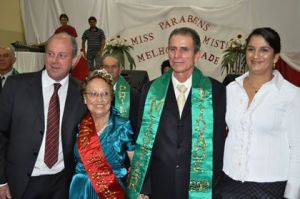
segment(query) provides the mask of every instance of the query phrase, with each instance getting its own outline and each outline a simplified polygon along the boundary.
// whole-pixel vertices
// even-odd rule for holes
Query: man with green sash
[[[111,74],[113,78],[114,91],[115,97],[113,103],[114,107],[120,112],[121,116],[130,120],[132,128],[135,134],[135,140],[137,136],[136,128],[137,120],[138,105],[139,101],[139,95],[138,91],[131,87],[129,84],[121,74],[123,67],[117,54],[104,54],[102,58],[102,64],[103,68]]]
[[[141,198],[162,199],[202,199],[219,198],[222,175],[223,153],[225,137],[225,110],[226,106],[225,87],[217,81],[211,78],[204,76],[200,70],[195,67],[195,63],[200,59],[200,38],[197,32],[190,28],[183,27],[172,31],[169,38],[168,49],[168,53],[170,64],[172,69],[157,79],[156,79],[145,86],[141,95],[141,101],[144,109],[138,122],[139,135],[137,139],[135,152],[132,165],[128,186],[129,193],[128,197],[131,199]]]

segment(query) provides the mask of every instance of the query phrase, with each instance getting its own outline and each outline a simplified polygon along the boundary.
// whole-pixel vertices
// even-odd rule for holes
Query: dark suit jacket
[[[158,129],[153,148],[151,160],[141,193],[147,194],[151,193],[151,198],[158,199],[188,199],[188,192],[190,176],[191,146],[192,141],[191,112],[191,92],[190,92],[183,111],[181,119],[180,118],[172,82],[170,82]],[[215,80],[211,79],[213,96],[214,129],[213,140],[213,198],[219,198],[220,184],[222,177],[223,154],[225,137],[225,112],[226,104],[225,87]],[[146,95],[149,89],[151,83],[146,85],[141,96],[141,105],[144,105]],[[140,120],[137,128],[140,128]]]
[[[14,68],[12,68],[12,74],[10,75],[18,75],[19,74],[17,70]],[[1,94],[2,89],[2,85],[0,85],[1,87],[0,92]]]
[[[15,76],[10,76],[7,81],[4,89],[0,96],[0,180],[0,184],[8,183],[14,199],[21,198],[33,170],[41,144],[45,127],[44,120],[44,106],[43,102],[41,72],[22,74]],[[74,129],[83,115],[86,109],[79,91],[79,84],[70,76],[67,96],[63,116],[61,129],[65,170],[68,174],[70,180],[71,178],[74,166],[73,149],[75,138]],[[70,187],[64,187],[66,190]]]

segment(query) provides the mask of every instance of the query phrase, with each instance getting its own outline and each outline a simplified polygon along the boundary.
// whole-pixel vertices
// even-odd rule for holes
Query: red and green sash
[[[212,95],[211,83],[208,77],[204,76],[199,69],[195,68],[192,77],[191,99],[192,109],[192,142],[191,161],[190,172],[189,195],[189,199],[196,199],[200,198],[205,199],[211,199],[212,197],[213,154],[213,118]],[[141,191],[151,158],[152,149],[160,121],[160,119],[164,104],[168,87],[171,80],[172,70],[170,70],[164,75],[154,81],[149,89],[145,103],[142,123],[136,145],[136,149],[134,154],[128,188],[128,194],[130,199],[136,199]]]
[[[80,124],[77,144],[78,144],[79,153],[85,168],[95,190],[99,197],[105,199],[125,199],[125,194],[124,190],[119,182],[107,160],[101,146],[96,130],[94,121],[90,113],[88,112],[83,119]]]

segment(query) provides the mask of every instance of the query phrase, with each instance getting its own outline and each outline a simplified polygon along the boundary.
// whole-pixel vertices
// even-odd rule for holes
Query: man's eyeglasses
[[[68,56],[68,54],[64,52],[61,52],[55,53],[51,51],[46,51],[46,56],[50,58],[58,58],[62,60],[67,58]]]
[[[106,91],[102,92],[91,91],[93,92],[88,92],[84,93],[88,96],[88,98],[92,100],[96,100],[97,97],[100,97],[104,100],[108,100],[111,96],[110,92]]]

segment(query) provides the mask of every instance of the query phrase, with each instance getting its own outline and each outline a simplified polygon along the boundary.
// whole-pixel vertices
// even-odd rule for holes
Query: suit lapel
[[[67,146],[71,146],[73,143],[73,136],[74,134],[73,129],[75,121],[78,116],[78,114],[81,114],[80,111],[76,111],[77,109],[80,110],[78,106],[80,105],[79,101],[82,100],[80,95],[79,92],[78,85],[74,79],[70,76],[69,80],[69,84],[66,98],[64,111],[62,121],[61,131],[62,133],[62,137],[63,149]]]
[[[188,115],[189,114],[191,114],[191,91],[190,91],[185,103],[182,113],[181,118],[182,119]]]
[[[169,103],[171,107],[175,107],[169,110],[173,113],[172,114],[176,116],[176,118],[179,118],[179,112],[176,98],[174,90],[174,85],[173,87],[172,80],[169,85],[169,87],[167,93],[166,100],[165,98],[166,102],[164,103]]]
[[[33,77],[29,83],[28,91],[26,92],[28,95],[28,100],[29,98],[31,102],[33,107],[33,110],[37,110],[34,112],[36,112],[38,117],[41,122],[39,122],[39,124],[43,124],[43,130],[44,128],[44,109],[42,85],[42,79],[41,75],[42,73],[41,71],[37,73],[33,76]]]

